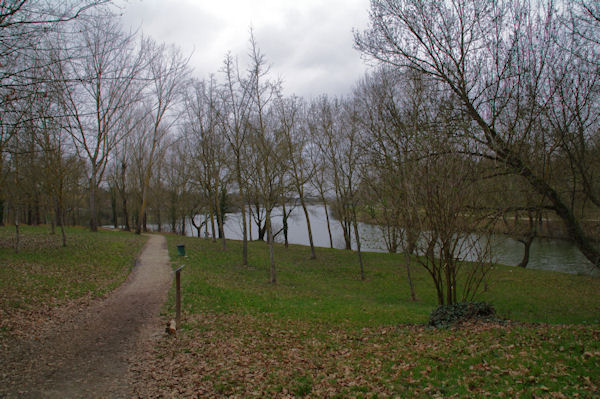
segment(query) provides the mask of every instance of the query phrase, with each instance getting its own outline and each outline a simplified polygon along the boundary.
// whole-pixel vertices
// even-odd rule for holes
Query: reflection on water
[[[536,238],[531,247],[528,268],[550,270],[568,273],[581,274],[588,274],[600,276],[600,271],[589,262],[572,243],[562,240]],[[511,238],[500,235],[494,235],[491,239],[494,262],[509,265],[517,265],[523,256],[524,246],[519,242]],[[329,248],[330,244],[325,213],[322,205],[313,205],[308,207],[310,216],[314,245]],[[288,221],[288,241],[293,244],[309,245],[305,216],[302,210],[298,205],[292,212]],[[386,248],[381,231],[377,226],[363,223],[359,223],[359,229],[361,236],[361,247],[363,251],[385,252]],[[236,239],[242,239],[241,213],[227,215],[225,226],[225,234],[227,238]],[[330,213],[331,228],[334,248],[342,249],[345,247],[342,229],[339,222],[333,219]],[[273,223],[274,231],[278,231],[282,225],[282,219],[281,208],[273,210]],[[257,239],[256,225],[252,225],[252,238]],[[196,234],[196,229],[187,228],[188,235]],[[276,237],[277,242],[283,242],[283,232]]]

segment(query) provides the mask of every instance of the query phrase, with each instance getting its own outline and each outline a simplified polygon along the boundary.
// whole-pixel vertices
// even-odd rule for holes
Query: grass
[[[435,306],[435,294],[427,274],[415,266],[413,273],[419,302],[410,302],[402,256],[397,255],[365,253],[367,281],[360,281],[356,255],[342,250],[317,249],[318,260],[311,261],[306,246],[276,247],[278,284],[268,284],[268,252],[265,243],[250,243],[250,267],[241,267],[241,243],[229,241],[227,251],[220,250],[220,244],[193,238],[168,236],[169,248],[174,267],[186,264],[182,273],[184,320],[177,337],[166,337],[148,354],[144,364],[152,373],[141,371],[135,387],[137,394],[144,397],[236,396],[241,397],[349,397],[364,398],[387,397],[594,397],[599,394],[600,376],[599,279],[501,266],[494,266],[488,290],[477,299],[492,302],[501,315],[517,322],[507,323],[469,324],[461,328],[431,329],[424,325]],[[177,258],[175,244],[185,243],[188,258]],[[165,311],[172,315],[174,297],[172,292]]]
[[[21,248],[18,254],[14,249],[15,232],[13,227],[0,227],[0,296],[0,310],[5,317],[19,309],[30,310],[49,303],[60,304],[68,300],[86,296],[99,297],[112,290],[124,281],[134,264],[135,258],[147,238],[129,233],[106,231],[91,232],[83,228],[67,228],[67,247],[63,248],[60,233],[52,235],[48,226],[35,227],[21,226]]]
[[[256,315],[267,314],[283,319],[303,320],[336,325],[342,324],[355,328],[404,323],[424,323],[436,305],[436,298],[431,279],[425,270],[415,264],[412,271],[418,302],[411,302],[403,256],[398,254],[364,253],[367,281],[360,281],[356,254],[348,251],[317,248],[318,260],[309,260],[307,247],[291,245],[287,250],[282,246],[276,246],[278,281],[276,285],[269,284],[268,253],[265,243],[252,241],[249,246],[250,267],[241,267],[241,242],[228,241],[229,250],[221,251],[220,244],[200,239],[168,236],[172,259],[178,262],[175,244],[184,243],[188,257],[184,261],[186,267],[183,272],[183,289],[186,294],[184,302],[185,309],[192,313],[207,311],[240,312]],[[496,265],[491,272],[487,290],[477,299],[493,303],[501,317],[524,322],[598,324],[600,320],[600,279],[590,277]]]
[[[401,255],[365,253],[367,280],[360,282],[356,254],[340,250],[317,249],[318,260],[309,260],[309,250],[303,246],[276,247],[278,284],[268,283],[268,252],[265,243],[250,243],[250,267],[241,267],[241,243],[229,240],[227,252],[220,249],[220,244],[193,238],[167,236],[174,269],[184,262],[183,283],[184,322],[176,337],[164,336],[139,364],[132,365],[135,394],[141,397],[350,397],[363,398],[386,397],[598,397],[600,393],[600,279],[533,270],[494,266],[488,288],[478,299],[493,303],[501,315],[517,322],[508,323],[470,324],[463,327],[437,330],[424,325],[436,304],[429,276],[415,265],[413,272],[419,302],[411,302]],[[61,248],[59,236],[49,235],[46,227],[23,227],[23,250],[17,255],[12,248],[13,228],[0,228],[0,308],[4,330],[7,315],[90,295],[100,296],[124,281],[145,238],[126,233],[102,231],[93,234],[82,228],[68,229],[69,247]],[[189,257],[178,259],[175,245],[184,242]],[[164,311],[172,316],[174,300],[172,291]]]

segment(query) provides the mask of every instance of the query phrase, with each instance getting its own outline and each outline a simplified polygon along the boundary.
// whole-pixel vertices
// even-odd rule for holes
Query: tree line
[[[310,257],[316,259],[308,203],[323,204],[328,224],[341,223],[346,249],[356,248],[360,277],[365,278],[358,221],[365,220],[378,224],[389,252],[404,252],[409,285],[412,258],[430,272],[441,304],[471,299],[485,282],[493,252],[488,235],[500,228],[525,244],[522,265],[527,265],[529,249],[544,217],[564,224],[567,236],[592,263],[600,268],[600,252],[597,245],[599,195],[600,8],[586,0],[489,2],[484,0],[372,0],[369,29],[354,34],[357,49],[376,64],[345,96],[319,96],[310,100],[283,94],[283,83],[271,75],[268,62],[251,30],[247,56],[241,60],[228,52],[215,73],[202,79],[195,77],[180,49],[123,29],[107,2],[73,1],[49,8],[46,2],[24,0],[0,5],[0,58],[4,67],[0,85],[0,222],[18,225],[24,223],[60,226],[87,223],[94,232],[102,223],[141,233],[149,228],[184,233],[187,226],[227,248],[224,226],[228,211],[239,210],[242,216],[242,265],[248,265],[248,239],[266,239],[270,252],[270,281],[278,281],[273,245],[276,236],[287,244],[287,218],[292,208],[300,206],[306,220]],[[273,212],[283,213],[283,229],[274,231]]]

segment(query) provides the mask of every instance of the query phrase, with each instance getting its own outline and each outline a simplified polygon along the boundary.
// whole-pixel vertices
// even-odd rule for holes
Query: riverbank
[[[491,233],[509,236],[522,235],[526,234],[531,229],[529,218],[525,215],[514,217],[498,218],[491,225],[486,224],[485,229],[486,233]],[[565,240],[570,241],[567,230],[563,222],[559,219],[548,216],[545,216],[535,222],[536,237],[547,239]],[[600,243],[600,220],[596,219],[589,219],[581,221],[581,228],[587,233],[593,242]],[[362,209],[358,214],[359,221],[373,225],[377,225],[378,221],[373,211]],[[475,234],[480,231],[474,230]]]
[[[136,393],[143,397],[176,396],[360,397],[387,396],[416,397],[441,396],[445,397],[524,396],[586,397],[597,393],[600,382],[599,278],[497,266],[493,269],[485,291],[478,299],[494,303],[501,317],[509,317],[512,322],[470,325],[448,330],[429,329],[423,325],[436,304],[431,280],[425,271],[415,266],[412,270],[418,301],[411,301],[401,254],[364,253],[366,281],[360,281],[356,254],[348,251],[317,248],[318,260],[310,260],[308,247],[292,245],[287,249],[280,245],[274,247],[279,282],[272,286],[268,281],[268,248],[263,242],[249,242],[249,267],[241,266],[241,242],[227,241],[228,251],[223,251],[220,244],[197,238],[168,236],[169,249],[175,267],[182,264],[183,324],[176,337],[165,337],[139,362]],[[172,289],[164,317],[174,314],[174,302]],[[186,258],[177,257],[177,244],[186,245]]]

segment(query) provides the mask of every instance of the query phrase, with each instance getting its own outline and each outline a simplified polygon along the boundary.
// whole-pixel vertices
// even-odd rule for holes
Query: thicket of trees
[[[500,228],[525,244],[524,266],[541,218],[561,220],[569,237],[592,263],[600,267],[597,223],[600,186],[600,10],[597,4],[583,0],[548,1],[422,0],[372,0],[369,30],[355,33],[357,49],[378,63],[346,97],[321,96],[311,101],[283,95],[282,84],[271,76],[268,63],[251,32],[247,59],[225,54],[221,68],[205,79],[196,78],[178,49],[122,29],[104,1],[66,1],[49,8],[47,1],[2,2],[0,17],[0,223],[21,224],[88,224],[93,231],[103,224],[138,232],[152,228],[183,233],[191,223],[195,234],[220,242],[227,249],[224,225],[228,211],[241,210],[243,239],[242,265],[248,265],[247,241],[266,238],[270,249],[270,281],[278,280],[272,242],[280,234],[287,245],[287,216],[297,204],[306,218],[311,258],[316,258],[307,203],[318,201],[325,205],[328,224],[341,223],[346,249],[357,248],[360,276],[364,279],[369,266],[363,264],[358,220],[368,217],[380,226],[389,252],[404,251],[409,284],[411,254],[430,272],[441,304],[471,299],[486,277],[491,257],[488,234]],[[283,211],[283,229],[275,231],[272,220],[275,209]],[[475,252],[475,263],[462,262]]]

